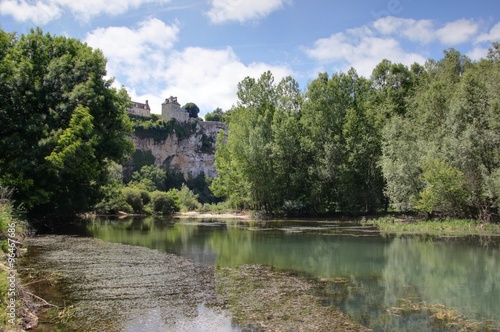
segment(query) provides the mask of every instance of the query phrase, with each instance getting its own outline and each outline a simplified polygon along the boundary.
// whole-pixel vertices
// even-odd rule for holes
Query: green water
[[[301,220],[250,222],[211,220],[193,220],[173,221],[148,218],[131,218],[119,220],[97,220],[82,231],[86,234],[108,241],[148,247],[182,255],[201,263],[232,267],[244,264],[262,264],[285,270],[294,271],[305,277],[321,281],[316,293],[325,305],[335,305],[361,323],[377,331],[412,331],[447,330],[428,317],[433,313],[418,311],[402,314],[389,314],[387,308],[401,306],[401,299],[431,305],[442,305],[448,310],[453,309],[470,322],[486,322],[490,325],[500,325],[500,237],[435,237],[418,235],[392,236],[382,236],[372,227],[360,225],[352,222]]]

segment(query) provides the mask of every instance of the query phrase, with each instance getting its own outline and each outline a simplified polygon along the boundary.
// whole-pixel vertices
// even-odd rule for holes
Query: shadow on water
[[[362,324],[376,331],[457,331],[466,326],[473,330],[498,330],[500,319],[500,242],[499,237],[441,237],[422,235],[382,236],[372,226],[364,226],[351,221],[313,220],[258,221],[200,220],[190,219],[179,221],[150,218],[129,218],[125,219],[98,219],[72,231],[79,235],[91,236],[107,241],[151,248],[181,255],[200,263],[222,267],[237,267],[244,264],[266,265],[277,269],[296,272],[316,282],[316,294],[325,306],[336,306]]]

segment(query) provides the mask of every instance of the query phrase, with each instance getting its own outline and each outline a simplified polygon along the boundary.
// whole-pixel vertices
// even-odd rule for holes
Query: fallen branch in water
[[[24,289],[23,292],[28,295],[33,297],[42,302],[42,305],[39,306],[48,306],[56,308],[60,308],[56,305],[54,305],[48,302],[44,299]]]

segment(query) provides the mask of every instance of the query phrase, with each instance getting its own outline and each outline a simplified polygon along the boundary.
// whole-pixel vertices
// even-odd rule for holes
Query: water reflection
[[[319,279],[323,282],[320,294],[324,299],[323,303],[337,305],[360,322],[378,331],[391,330],[441,330],[431,324],[427,316],[420,312],[404,317],[395,317],[387,314],[387,308],[398,306],[402,299],[409,299],[417,303],[440,304],[456,309],[469,319],[476,320],[488,319],[500,323],[500,243],[498,238],[441,238],[421,236],[405,236],[395,237],[381,236],[372,229],[350,224],[328,221],[319,222],[303,221],[259,222],[245,223],[234,221],[208,221],[190,220],[179,222],[147,218],[115,221],[96,221],[89,226],[88,231],[102,240],[143,246],[175,253],[189,257],[198,262],[234,267],[243,264],[263,264],[279,269],[296,271]]]

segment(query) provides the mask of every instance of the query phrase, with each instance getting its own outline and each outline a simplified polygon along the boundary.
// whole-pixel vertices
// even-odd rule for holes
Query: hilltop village
[[[189,112],[181,107],[177,100],[177,97],[169,96],[171,97],[164,99],[166,100],[162,103],[161,114],[161,119],[168,120],[173,118],[182,123],[189,121]],[[149,105],[148,100],[145,101],[147,102],[143,103],[132,101],[132,107],[127,110],[129,114],[138,116],[147,117],[151,117],[151,110]]]
[[[162,169],[179,171],[186,180],[202,175],[212,178],[218,176],[214,165],[215,155],[215,143],[220,130],[227,131],[225,123],[214,121],[199,121],[189,116],[189,112],[181,107],[176,97],[171,96],[162,103],[160,119],[167,121],[175,119],[179,126],[169,134],[159,139],[153,135],[135,134],[131,137],[136,150],[131,161],[131,167],[135,169],[142,165],[151,163]],[[130,115],[137,116],[147,119],[151,117],[151,109],[147,99],[144,103],[132,101],[132,107],[127,110]],[[180,130],[188,135],[179,135]],[[189,130],[182,129],[183,127]]]

